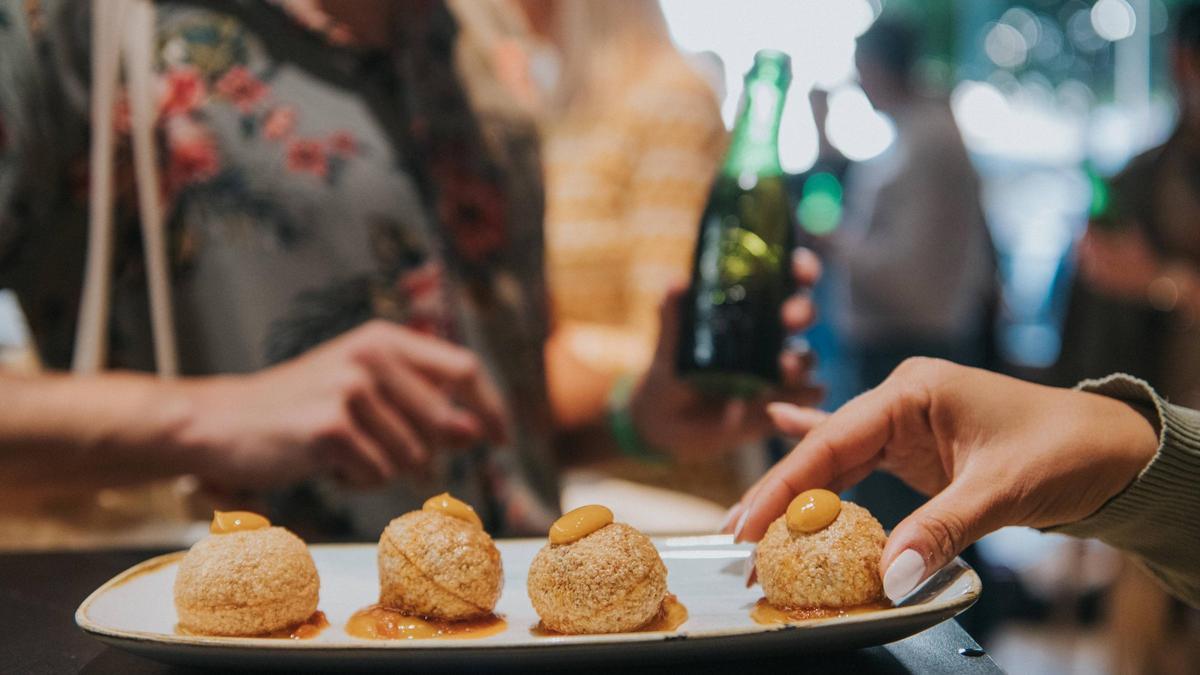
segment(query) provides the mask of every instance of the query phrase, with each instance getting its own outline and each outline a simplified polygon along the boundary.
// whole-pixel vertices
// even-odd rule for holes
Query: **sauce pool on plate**
[[[358,611],[348,621],[345,628],[347,634],[357,638],[385,640],[442,639],[476,639],[498,634],[506,629],[507,623],[503,618],[495,614],[479,619],[460,621],[442,621],[412,616],[384,606],[376,604]]]
[[[892,608],[891,604],[886,600],[868,604],[844,608],[836,608],[818,607],[786,610],[778,608],[770,604],[764,597],[756,602],[750,613],[752,620],[761,625],[776,625],[823,619],[834,618],[877,611]]]

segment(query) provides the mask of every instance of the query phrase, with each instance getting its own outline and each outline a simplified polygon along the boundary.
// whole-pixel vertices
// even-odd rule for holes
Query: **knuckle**
[[[921,520],[920,526],[927,538],[935,547],[935,552],[940,556],[939,560],[948,561],[964,549],[967,543],[967,527],[963,519],[951,512],[940,510]]]
[[[481,361],[477,355],[471,352],[464,351],[460,357],[455,375],[458,380],[463,381],[471,380],[477,377],[481,374],[483,366]]]
[[[352,419],[348,409],[344,406],[339,406],[333,411],[327,414],[324,419],[317,424],[314,436],[319,443],[334,447],[342,447],[352,444]]]
[[[951,362],[931,357],[918,356],[905,359],[886,380],[890,384],[899,386],[903,389],[915,387],[923,390],[936,388],[949,380],[952,372],[957,366]]]
[[[339,387],[343,396],[347,401],[360,402],[368,398],[372,393],[374,385],[372,380],[368,373],[362,369],[353,369],[345,375]]]

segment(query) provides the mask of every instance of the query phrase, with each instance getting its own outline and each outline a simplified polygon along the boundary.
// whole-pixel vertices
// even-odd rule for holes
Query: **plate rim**
[[[845,624],[874,624],[896,619],[921,616],[942,617],[932,625],[957,615],[974,604],[982,592],[982,582],[975,570],[958,556],[941,569],[954,565],[960,567],[969,587],[953,598],[941,601],[894,607],[868,615],[852,615],[769,626],[746,626],[694,632],[685,629],[660,632],[549,636],[539,638],[536,642],[502,643],[471,640],[372,640],[349,637],[349,641],[323,642],[308,640],[281,640],[276,638],[185,635],[110,628],[92,619],[87,612],[97,600],[112,589],[141,574],[176,562],[188,552],[184,549],[154,556],[122,571],[91,592],[75,611],[75,623],[83,631],[99,638],[180,648],[214,648],[258,652],[264,650],[275,652],[341,652],[371,650],[411,651],[418,650],[491,652],[535,648],[542,645],[548,647],[624,645],[680,640],[707,640],[781,632],[800,631]],[[310,544],[309,549],[375,548],[376,542]],[[520,544],[542,542],[543,538],[498,538],[495,543]],[[697,536],[652,537],[657,549],[673,540],[685,539],[695,541]],[[732,537],[714,535],[712,546],[733,546]],[[912,592],[916,593],[925,587],[923,583]]]

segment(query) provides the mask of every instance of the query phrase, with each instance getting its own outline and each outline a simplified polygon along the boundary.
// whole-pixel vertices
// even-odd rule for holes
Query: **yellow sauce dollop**
[[[613,513],[606,507],[599,505],[586,505],[573,510],[559,518],[551,527],[549,533],[550,544],[567,544],[582,538],[608,525],[613,522]]]
[[[483,525],[481,520],[472,507],[464,502],[453,497],[447,491],[428,499],[424,503],[422,509],[426,511],[439,511],[448,515],[474,524],[482,529]]]
[[[271,523],[267,518],[256,513],[245,511],[215,511],[210,527],[210,533],[215,534],[228,534],[236,532],[250,531],[270,527]]]
[[[838,495],[828,490],[820,489],[811,489],[801,493],[792,500],[786,512],[786,520],[789,530],[798,533],[812,533],[822,530],[836,520],[841,510],[841,502]]]

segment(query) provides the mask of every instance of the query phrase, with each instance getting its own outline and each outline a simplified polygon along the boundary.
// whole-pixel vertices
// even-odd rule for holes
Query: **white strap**
[[[157,98],[154,87],[154,55],[155,9],[151,0],[133,0],[125,26],[125,69],[130,105],[133,150],[151,314],[151,322],[157,371],[164,379],[173,377],[178,373],[171,290],[158,166],[154,141]]]
[[[93,0],[92,34],[91,137],[89,195],[89,235],[86,265],[74,354],[73,370],[78,373],[94,373],[104,368],[107,346],[112,270],[113,165],[114,131],[113,118],[119,75],[120,47],[118,37],[129,4],[128,0]]]
[[[92,132],[88,251],[73,368],[78,373],[96,373],[105,367],[111,295],[113,222],[114,114],[122,48],[126,54],[125,69],[129,97],[134,160],[149,290],[156,368],[162,377],[173,377],[178,369],[157,161],[154,144],[155,97],[153,70],[155,11],[151,0],[93,0],[93,62],[91,128]]]

